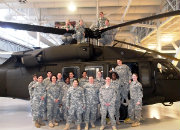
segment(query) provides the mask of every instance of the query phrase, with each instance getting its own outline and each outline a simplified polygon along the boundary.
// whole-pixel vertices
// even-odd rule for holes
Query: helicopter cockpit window
[[[103,66],[86,66],[85,69],[86,72],[87,70],[87,75],[90,76],[94,76],[92,77],[96,78],[96,75],[98,71],[101,71],[102,73],[102,77],[103,75]]]
[[[69,72],[73,72],[74,74],[74,78],[80,78],[80,68],[77,66],[73,66],[69,67],[63,67],[62,69],[63,77],[64,81],[68,76],[69,78]]]
[[[166,63],[157,63],[157,78],[160,79],[176,79],[176,71],[175,70],[170,64]]]

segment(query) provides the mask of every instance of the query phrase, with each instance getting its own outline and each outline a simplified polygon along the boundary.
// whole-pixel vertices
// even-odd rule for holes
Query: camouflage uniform
[[[44,99],[46,98],[46,91],[45,87],[43,83],[36,82],[34,85],[34,91],[32,97],[33,97],[32,100],[33,118],[33,120],[36,121],[39,119],[42,119],[43,115],[44,105],[45,100],[44,100],[41,100],[41,97],[44,97]]]
[[[97,26],[99,29],[104,27],[105,25],[105,21],[108,19],[105,17],[101,18],[99,18],[98,21]]]
[[[93,84],[87,83],[84,87],[84,92],[86,104],[85,117],[85,122],[88,123],[89,123],[89,120],[92,124],[93,123],[96,121],[96,117],[97,111],[99,100],[98,96],[99,92],[99,88],[95,85],[97,84]]]
[[[73,84],[73,80],[76,78],[70,78],[70,82],[71,86]]]
[[[72,39],[72,34],[70,33],[65,33],[62,37],[62,41],[66,44],[70,44],[73,38]],[[68,28],[68,30],[73,30],[73,26],[71,25],[65,26],[67,25],[63,26],[60,28],[64,29]]]
[[[64,84],[62,88],[62,106],[61,113],[63,113],[64,120],[67,120],[68,112],[66,105],[67,92],[70,87],[70,84]]]
[[[76,38],[78,43],[82,43],[84,41],[85,35],[84,37],[85,30],[85,26],[83,25],[78,24],[75,28],[76,34],[75,33],[75,38]]]
[[[114,88],[116,92],[116,96],[115,107],[115,113],[116,121],[119,121],[120,115],[119,110],[120,112],[121,100],[122,92],[122,88],[119,84],[119,80],[117,78],[116,80],[112,80],[111,83]]]
[[[143,95],[142,87],[141,83],[140,83],[137,81],[132,81],[130,85],[130,98],[131,96],[130,102],[128,108],[129,116],[131,120],[134,120],[139,122],[141,118],[142,103],[142,99]],[[138,102],[140,102],[140,104],[138,105],[135,104]]]
[[[38,81],[32,81],[28,86],[28,87],[30,98],[31,112],[33,113],[32,107],[32,103],[33,95],[32,97],[34,90],[34,84]]]
[[[68,116],[67,123],[71,124],[70,123],[73,121],[71,120],[75,118],[73,117],[77,117],[76,124],[78,124],[76,125],[81,124],[82,120],[83,107],[85,107],[85,101],[84,92],[83,88],[79,87],[79,86],[76,88],[74,88],[73,86],[69,88],[67,92],[67,96],[66,103],[67,108],[69,108],[68,111]]]
[[[106,125],[106,117],[108,111],[110,118],[112,126],[116,126],[116,122],[114,117],[115,113],[115,109],[116,93],[114,88],[111,84],[109,87],[105,87],[107,86],[105,85],[101,87],[99,91],[100,91],[99,94],[99,98],[101,106],[101,110],[100,108],[101,114],[101,125],[104,126]],[[105,105],[106,103],[110,103],[110,106],[107,106]]]
[[[117,32],[117,30],[115,29],[111,30],[109,30],[101,34],[101,39],[99,39],[99,42],[103,44],[103,45],[110,44],[111,44],[114,39]],[[105,26],[102,28],[106,28],[110,26]]]
[[[88,84],[89,79],[88,81],[88,78],[81,78],[79,81],[80,87],[83,87],[87,82]]]
[[[59,106],[61,102],[61,89],[60,85],[59,87],[57,83],[53,84],[54,83],[50,83],[48,86],[47,95],[47,115],[48,121],[57,121],[58,116],[57,118]],[[60,101],[56,103],[55,100],[57,99]]]
[[[45,101],[44,102],[43,115],[43,119],[46,120],[47,120],[47,95],[46,96],[45,100],[44,98]],[[44,79],[43,82],[44,86],[46,89],[46,95],[47,93],[47,91],[49,87],[50,82],[51,84],[50,77],[49,79],[48,77]]]
[[[128,99],[129,85],[129,80],[131,80],[132,74],[130,68],[126,65],[124,64],[120,66],[119,65],[115,67],[115,72],[118,74],[119,78],[119,84],[122,88],[123,86],[122,91],[123,95],[122,95],[124,99]]]

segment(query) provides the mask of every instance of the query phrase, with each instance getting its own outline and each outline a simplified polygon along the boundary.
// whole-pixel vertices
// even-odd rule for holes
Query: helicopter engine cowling
[[[43,54],[43,62],[57,61],[60,60],[77,59],[90,59],[90,57],[91,57],[93,53],[92,54],[93,48],[92,50],[92,45],[86,44],[81,44],[79,45],[68,45],[60,46],[56,47],[58,46],[51,47],[47,49],[44,50],[42,56]]]

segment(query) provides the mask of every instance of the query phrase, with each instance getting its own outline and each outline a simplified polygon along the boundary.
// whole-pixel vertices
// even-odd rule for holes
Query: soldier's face
[[[78,86],[78,82],[76,80],[73,82],[73,86],[76,87]]]
[[[60,73],[58,73],[57,76],[58,79],[61,79],[62,78],[62,74]]]
[[[111,80],[108,76],[106,79],[106,84],[110,84]]]
[[[43,77],[41,76],[39,77],[38,78],[38,82],[42,83],[43,79]]]
[[[37,81],[37,76],[34,76],[33,79],[33,81]]]
[[[84,71],[82,75],[84,78],[87,77],[87,73],[85,72]]]
[[[54,75],[52,78],[52,82],[55,83],[56,81],[56,77]]]
[[[107,26],[109,26],[109,21],[107,19],[105,22],[106,27]]]
[[[74,74],[73,73],[69,73],[69,77],[72,78],[74,77]]]
[[[99,73],[98,71],[97,76],[99,78],[102,76],[100,71]]]
[[[113,73],[112,75],[112,79],[115,80],[116,80],[116,74]]]
[[[70,79],[68,77],[65,82],[67,83],[65,84],[70,84]]]
[[[89,83],[92,84],[94,83],[94,78],[93,77],[89,77]]]
[[[81,19],[79,23],[81,25],[83,25],[83,21]]]
[[[137,81],[137,77],[138,78],[134,73],[132,76],[133,81]]]
[[[50,73],[49,71],[47,74],[47,78],[48,76],[50,78],[52,75],[51,71]]]
[[[117,64],[120,65],[122,65],[122,61],[121,60],[117,60]]]
[[[105,14],[101,13],[99,14],[101,18],[105,16],[103,15]]]

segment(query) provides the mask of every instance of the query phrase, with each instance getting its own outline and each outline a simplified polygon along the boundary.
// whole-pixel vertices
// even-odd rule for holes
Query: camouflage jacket
[[[34,85],[33,99],[34,100],[41,100],[41,97],[44,97],[45,99],[46,95],[46,91],[45,86],[43,83],[36,82]]]
[[[138,100],[136,101],[142,102],[143,93],[143,89],[141,83],[137,81],[132,81],[130,85],[130,95],[131,99]]]

